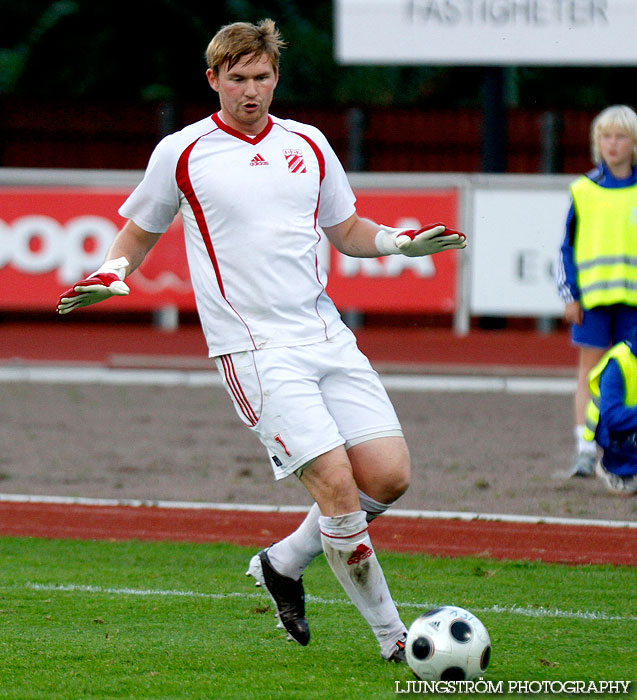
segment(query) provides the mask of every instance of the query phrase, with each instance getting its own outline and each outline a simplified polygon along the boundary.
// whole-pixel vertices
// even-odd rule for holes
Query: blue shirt
[[[604,451],[603,458],[604,466],[610,471],[622,476],[629,476],[637,473],[637,406],[629,407],[625,406],[625,392],[623,375],[616,360],[611,359],[602,373],[600,379],[600,412],[599,421],[596,432],[596,441]],[[635,349],[633,345],[633,354]]]
[[[559,295],[565,303],[580,300],[580,292],[577,280],[577,269],[574,258],[574,248],[577,225],[577,219],[572,198],[567,216],[565,230],[561,245],[557,273],[557,282]],[[613,176],[606,164],[602,161],[599,166],[590,171],[585,175],[593,182],[604,188],[620,188],[632,186],[637,183],[637,167],[633,166],[631,176],[619,180]]]

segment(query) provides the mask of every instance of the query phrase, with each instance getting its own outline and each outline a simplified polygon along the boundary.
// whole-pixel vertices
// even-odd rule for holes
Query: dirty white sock
[[[298,528],[282,540],[272,545],[268,551],[268,556],[273,567],[279,573],[295,580],[299,579],[310,562],[323,551],[322,542],[318,522],[320,511],[318,505],[314,503],[307,515]]]
[[[384,513],[392,504],[386,504],[378,501],[369,496],[359,489],[359,497],[361,509],[366,512],[366,519],[368,523]]]
[[[320,511],[317,504],[315,503],[299,527],[284,539],[276,543],[267,551],[271,564],[278,573],[296,580],[300,578],[305,569],[314,558],[323,552],[323,547],[318,522]],[[366,519],[369,523],[388,509],[391,504],[385,504],[375,500],[363,492],[359,490],[359,496],[362,510],[366,511]]]
[[[395,643],[406,630],[400,618],[389,591],[381,566],[376,557],[367,530],[366,514],[363,510],[334,517],[319,516],[319,522],[324,552],[332,570],[345,591],[373,630],[381,648],[381,653],[386,659],[393,652]]]

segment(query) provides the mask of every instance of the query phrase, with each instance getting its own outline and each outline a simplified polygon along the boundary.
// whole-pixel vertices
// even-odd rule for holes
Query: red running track
[[[474,330],[465,336],[457,336],[450,329],[406,327],[359,328],[356,333],[359,346],[374,364],[410,367],[421,365],[437,366],[447,371],[451,369],[500,367],[509,369],[522,368],[545,372],[551,370],[567,371],[574,376],[577,362],[577,354],[565,332],[543,334],[538,332],[509,330],[495,331]],[[3,322],[0,349],[0,362],[95,362],[116,367],[125,359],[132,363],[136,356],[139,367],[153,357],[155,367],[160,360],[174,362],[196,362],[199,369],[214,367],[208,359],[202,331],[198,324],[185,324],[173,333],[164,332],[150,325],[118,323],[75,323],[62,317],[51,322]]]
[[[201,542],[226,541],[259,548],[286,535],[299,524],[304,514],[119,506],[74,505],[0,502],[0,535],[62,538],[166,540]],[[523,559],[584,564],[590,563],[637,564],[637,529],[575,525],[513,523],[508,521],[423,519],[384,517],[373,523],[371,529],[377,548],[444,556],[478,555],[502,559]],[[446,368],[529,368],[544,372],[551,369],[574,373],[576,354],[565,332],[546,334],[524,331],[474,331],[463,337],[455,336],[450,330],[433,328],[370,328],[357,331],[359,345],[373,362],[407,366],[428,364]],[[153,358],[155,364],[165,355],[171,363],[197,360],[201,367],[211,365],[205,358],[204,340],[199,325],[186,325],[173,334],[142,325],[65,323],[58,318],[49,323],[4,323],[0,361],[47,362],[95,362],[109,366],[134,361],[141,365]],[[128,356],[133,347],[136,355]]]
[[[453,557],[458,556],[475,556],[517,560],[523,559],[574,564],[594,564],[637,565],[637,528],[569,524],[529,523],[475,519],[469,520],[392,517],[379,518],[370,527],[375,546],[379,549]],[[285,536],[301,522],[304,513],[255,512],[143,506],[112,506],[1,502],[0,507],[0,534],[11,536],[116,540],[159,540],[201,542],[223,541],[260,548]]]

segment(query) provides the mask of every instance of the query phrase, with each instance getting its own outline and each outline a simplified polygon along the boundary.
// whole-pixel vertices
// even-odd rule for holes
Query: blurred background
[[[121,224],[116,209],[137,182],[158,139],[218,109],[218,103],[205,78],[204,48],[222,24],[273,17],[289,45],[284,52],[272,114],[313,123],[325,133],[350,175],[363,212],[393,226],[422,222],[432,208],[447,214],[448,223],[466,227],[473,248],[466,260],[438,257],[434,269],[351,268],[349,261],[328,258],[333,294],[348,323],[359,330],[398,324],[411,329],[448,329],[460,336],[472,331],[525,330],[546,335],[565,332],[554,284],[554,270],[568,198],[568,178],[590,169],[589,127],[593,116],[610,103],[631,103],[637,72],[635,65],[462,65],[441,63],[406,65],[344,65],[335,58],[335,3],[330,0],[298,1],[200,0],[0,0],[0,286],[4,291],[0,311],[4,332],[5,356],[20,356],[20,331],[11,324],[38,321],[60,324],[52,311],[57,294],[70,284],[74,272],[90,272],[99,265],[106,243]],[[137,299],[71,314],[63,323],[144,322],[168,330],[197,322],[183,260],[158,247],[157,257],[141,272]],[[461,8],[477,13],[519,12],[524,2],[503,0],[423,1],[402,3],[431,15]],[[601,8],[601,0],[538,0],[527,5],[576,19]],[[424,303],[399,307],[386,301],[413,288]],[[71,265],[68,242],[79,247],[82,259]],[[163,279],[162,293],[140,281]],[[500,242],[514,239],[517,245],[502,255]],[[575,362],[565,339],[562,362]],[[179,267],[171,285],[162,274]],[[543,194],[524,205],[530,191]],[[495,188],[503,196],[496,202],[489,199]],[[511,279],[498,279],[496,272],[505,270]]]
[[[289,44],[282,57],[281,74],[273,114],[310,121],[322,129],[349,170],[364,171],[508,172],[512,173],[579,172],[589,168],[588,128],[593,115],[606,105],[631,99],[637,74],[634,66],[513,66],[501,67],[438,65],[407,66],[339,65],[334,57],[334,8],[332,0],[299,1],[201,0],[1,0],[0,7],[0,163],[3,167],[144,168],[150,152],[160,137],[210,113],[217,105],[205,79],[203,52],[213,34],[225,23],[273,17]],[[501,134],[485,134],[485,112],[497,102],[503,109]],[[484,139],[502,143],[502,153],[484,153]],[[549,157],[547,135],[553,140]]]

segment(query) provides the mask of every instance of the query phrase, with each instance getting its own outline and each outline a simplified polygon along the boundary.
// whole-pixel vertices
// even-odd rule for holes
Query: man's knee
[[[402,438],[387,438],[382,440],[367,443],[357,446],[350,451],[356,479],[359,487],[363,492],[381,503],[390,504],[402,496],[408,488],[410,483],[410,457],[408,447]]]
[[[386,502],[389,503],[394,501],[401,497],[406,492],[409,487],[411,479],[409,462],[406,464],[398,465],[396,469],[391,473],[387,474],[388,478],[385,484]]]
[[[321,456],[312,462],[300,475],[300,480],[313,498],[318,504],[322,514],[332,516],[354,511],[358,509],[358,491],[350,463],[344,451],[341,454],[336,450]]]

